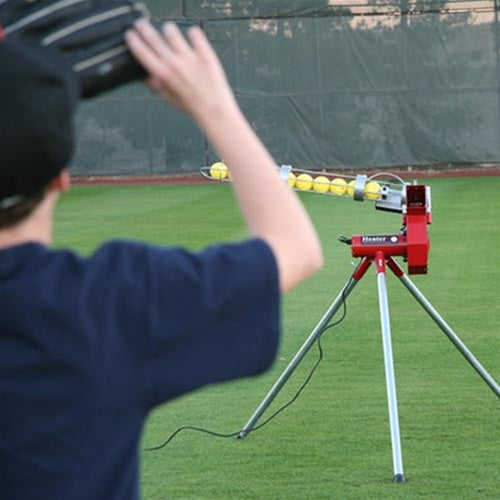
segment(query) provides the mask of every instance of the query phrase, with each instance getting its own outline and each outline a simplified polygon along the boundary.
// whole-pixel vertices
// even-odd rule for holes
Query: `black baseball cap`
[[[79,86],[73,72],[64,58],[53,49],[3,40],[0,44],[0,209],[8,208],[17,204],[25,198],[38,192],[54,178],[67,166],[72,156],[74,145],[74,134],[73,119],[79,95]]]

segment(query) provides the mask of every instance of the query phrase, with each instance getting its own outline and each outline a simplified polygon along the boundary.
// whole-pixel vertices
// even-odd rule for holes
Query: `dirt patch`
[[[110,186],[117,185],[121,186],[132,185],[186,185],[205,184],[214,182],[197,173],[191,174],[178,174],[146,176],[76,176],[72,177],[72,184],[76,186],[85,186],[89,185],[104,186]],[[500,165],[495,164],[486,166],[474,167],[469,166],[465,167],[448,168],[439,166],[431,168],[427,167],[411,167],[392,169],[372,169],[362,170],[362,172],[368,175],[378,172],[390,172],[405,177],[429,178],[442,177],[463,177],[486,176],[500,176]],[[332,170],[331,173],[355,174],[360,173],[361,170]],[[323,173],[330,173],[329,170],[318,170],[318,174]]]
[[[129,185],[187,185],[211,183],[212,181],[198,174],[171,174],[173,175],[153,176],[76,176],[72,177],[72,184],[76,186],[86,186],[90,185],[105,186],[109,186],[118,185],[122,186]]]

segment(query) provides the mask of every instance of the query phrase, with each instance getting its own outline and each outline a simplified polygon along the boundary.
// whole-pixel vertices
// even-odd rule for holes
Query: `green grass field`
[[[244,440],[219,438],[191,431],[182,431],[168,446],[157,452],[141,452],[143,499],[355,499],[402,498],[500,499],[500,401],[393,275],[387,278],[397,388],[405,484],[394,484],[375,273],[371,268],[348,299],[346,320],[323,335],[324,359],[298,400],[268,424]],[[431,243],[429,275],[410,277],[494,378],[500,383],[500,177],[429,179],[433,196],[433,223],[429,228]],[[205,388],[162,406],[150,416],[143,438],[143,447],[158,445],[180,426],[188,424],[227,434],[240,430],[346,282],[353,270],[349,247],[336,242],[339,235],[390,233],[400,230],[401,215],[376,211],[370,202],[359,203],[327,196],[300,194],[319,231],[324,247],[326,264],[322,272],[283,298],[283,339],[279,357],[271,371],[263,376]],[[228,185],[201,185],[195,186],[77,187],[62,199],[56,214],[55,246],[69,246],[86,255],[108,238],[133,238],[161,244],[179,244],[196,249],[214,241],[239,240],[246,234]],[[275,400],[264,418],[289,400],[304,381],[319,355],[315,345]]]

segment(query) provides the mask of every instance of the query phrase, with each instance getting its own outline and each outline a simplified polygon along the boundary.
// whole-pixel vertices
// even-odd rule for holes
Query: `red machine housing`
[[[431,223],[430,201],[429,189],[424,185],[406,185],[406,205],[403,211],[403,227],[400,234],[353,236],[351,241],[352,255],[356,257],[374,257],[378,251],[387,256],[403,256],[407,262],[409,274],[426,274],[428,269],[428,255],[430,247],[430,243],[427,232],[427,225]]]

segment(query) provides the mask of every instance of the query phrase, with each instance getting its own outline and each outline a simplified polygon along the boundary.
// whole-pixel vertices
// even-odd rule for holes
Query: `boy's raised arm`
[[[126,41],[131,51],[149,72],[148,85],[169,102],[191,116],[199,125],[231,170],[236,196],[245,221],[251,235],[263,238],[271,247],[277,261],[281,291],[287,291],[319,269],[323,262],[321,247],[316,233],[306,212],[296,196],[280,178],[275,163],[266,149],[254,133],[238,106],[218,57],[199,27],[191,28],[185,38],[175,24],[169,22],[160,34],[146,21],[139,21],[134,29],[126,34]]]

